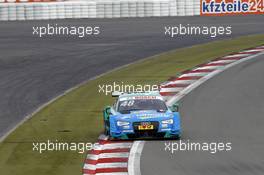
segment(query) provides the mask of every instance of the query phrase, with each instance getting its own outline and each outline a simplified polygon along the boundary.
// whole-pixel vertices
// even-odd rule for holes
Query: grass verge
[[[112,103],[113,99],[110,97],[98,92],[98,85],[107,84],[111,84],[114,82],[133,84],[157,84],[163,81],[179,72],[193,67],[209,60],[248,48],[264,44],[264,35],[254,35],[231,40],[224,40],[201,45],[194,46],[189,48],[179,49],[158,55],[107,74],[89,82],[60,98],[39,112],[33,117],[18,128],[0,144],[0,166],[1,174],[10,175],[36,175],[34,174],[43,175],[76,175],[81,174],[82,165],[85,155],[70,151],[50,152],[40,153],[32,151],[32,142],[45,142],[49,140],[64,142],[94,142],[102,129],[102,116],[101,111],[105,105]]]

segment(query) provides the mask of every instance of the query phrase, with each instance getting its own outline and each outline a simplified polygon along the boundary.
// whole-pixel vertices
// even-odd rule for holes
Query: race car
[[[131,139],[154,138],[174,138],[179,139],[181,134],[180,117],[178,110],[178,104],[168,107],[159,92],[152,92],[130,93],[113,92],[112,96],[117,98],[113,106],[108,106],[103,110],[104,122],[104,133],[109,136],[112,141],[116,139],[121,140]]]

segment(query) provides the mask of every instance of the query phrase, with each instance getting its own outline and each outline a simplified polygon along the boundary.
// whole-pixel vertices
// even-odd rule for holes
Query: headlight
[[[117,125],[120,126],[124,126],[129,125],[129,122],[119,121],[117,121]]]
[[[173,119],[168,119],[170,120],[166,120],[162,121],[162,124],[173,124]]]

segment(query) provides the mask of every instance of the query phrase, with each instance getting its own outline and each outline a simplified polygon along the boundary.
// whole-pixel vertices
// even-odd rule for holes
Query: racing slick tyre
[[[104,133],[106,136],[110,136],[110,134],[109,129],[106,129],[111,127],[106,125],[108,124],[105,122],[104,127]]]
[[[174,135],[176,136],[172,136],[168,139],[176,140],[180,140],[181,139],[181,135]]]

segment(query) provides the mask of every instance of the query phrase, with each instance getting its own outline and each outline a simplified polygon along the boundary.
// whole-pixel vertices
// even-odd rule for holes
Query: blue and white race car
[[[180,138],[181,131],[180,120],[180,116],[178,112],[178,105],[176,104],[170,107],[168,107],[159,92],[128,93],[113,92],[112,95],[114,97],[118,97],[113,106],[109,106],[105,108],[103,112],[104,120],[104,129],[105,134],[110,136],[110,139],[123,139],[146,138]]]

